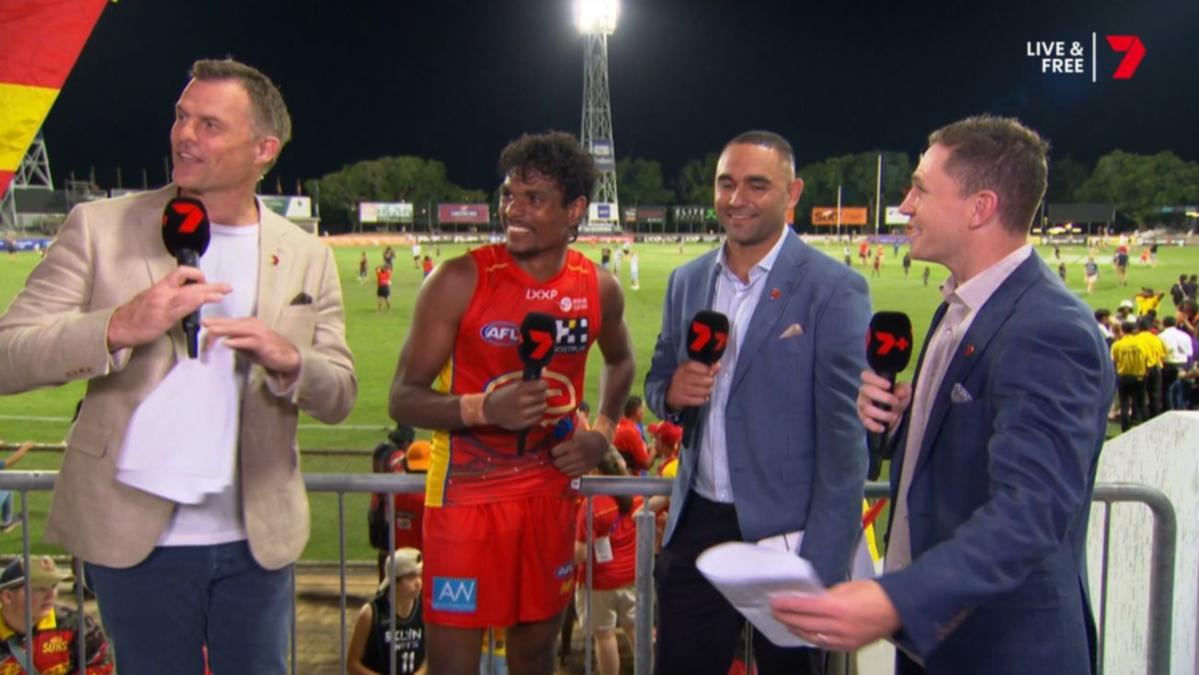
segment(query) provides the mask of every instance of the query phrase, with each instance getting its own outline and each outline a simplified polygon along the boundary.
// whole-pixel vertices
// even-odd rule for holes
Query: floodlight
[[[584,34],[609,35],[614,33],[619,12],[619,0],[574,0],[573,4],[575,24],[579,31]]]

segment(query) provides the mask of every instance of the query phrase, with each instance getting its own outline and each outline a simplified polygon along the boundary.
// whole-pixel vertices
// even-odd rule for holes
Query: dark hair
[[[610,448],[601,458],[597,468],[601,475],[610,476],[627,476],[629,475],[623,464],[620,454],[613,449]],[[632,511],[632,498],[629,496],[612,496],[617,503],[619,512],[626,515]]]
[[[1106,309],[1099,309],[1094,311],[1094,318],[1099,322],[1105,322],[1109,318],[1111,314],[1110,310]]]
[[[777,152],[787,164],[793,174],[796,166],[792,145],[782,136],[774,132],[763,130],[750,130],[738,135],[725,144],[724,150],[733,145],[756,145],[772,149]]]
[[[581,197],[590,201],[597,178],[597,172],[592,158],[569,133],[558,131],[550,131],[542,134],[525,134],[508,144],[501,153],[498,164],[501,178],[515,176],[525,179],[529,172],[535,172],[555,181],[563,193],[562,206],[566,205]]]
[[[980,115],[958,121],[934,131],[929,137],[930,146],[940,144],[952,150],[944,168],[960,184],[960,194],[967,195],[983,190],[993,190],[999,197],[998,209],[1001,221],[1008,230],[1017,234],[1027,234],[1047,187],[1047,162],[1048,142],[1014,118]]]
[[[1177,322],[1175,316],[1167,316],[1162,319],[1162,324],[1167,328],[1175,326]]]
[[[633,395],[627,399],[623,409],[623,413],[625,417],[631,417],[641,408],[643,403],[641,397]]]
[[[396,446],[401,449],[405,449],[412,443],[415,438],[415,429],[410,426],[402,424],[397,424],[396,428],[388,432],[388,439]]]
[[[1129,334],[1133,333],[1138,329],[1138,325],[1136,321],[1126,320],[1121,325],[1122,330],[1125,334]]]

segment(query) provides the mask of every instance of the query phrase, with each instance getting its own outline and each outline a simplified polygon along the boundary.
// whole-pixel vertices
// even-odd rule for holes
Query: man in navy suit
[[[655,571],[660,611],[655,671],[661,673],[726,674],[735,653],[744,620],[695,569],[696,557],[710,546],[729,541],[752,541],[805,531],[798,553],[810,561],[827,584],[843,580],[860,528],[861,500],[867,461],[865,441],[855,410],[858,376],[865,363],[863,343],[870,311],[866,282],[859,274],[804,244],[786,225],[786,211],[798,202],[804,182],[795,176],[793,151],[788,141],[771,132],[746,132],[726,144],[717,165],[714,206],[727,237],[720,248],[678,267],[670,277],[661,329],[646,382],[646,401],[659,417],[677,419],[686,408],[699,409],[691,428],[691,444],[682,451],[662,551]],[[688,359],[686,342],[691,319],[700,309],[726,313],[731,325],[724,359],[711,367]],[[753,643],[760,673],[823,673],[824,651],[815,649],[780,649],[757,635]]]
[[[1095,629],[1086,584],[1084,549],[1093,484],[1114,385],[1113,364],[1089,308],[1065,288],[1027,243],[1027,233],[1046,187],[1046,141],[1014,119],[981,116],[954,123],[933,133],[901,210],[909,215],[913,257],[946,265],[950,273],[912,384],[891,385],[875,373],[864,371],[857,405],[861,421],[873,433],[899,423],[891,479],[894,504],[885,574],[877,580],[839,584],[822,598],[775,600],[775,614],[800,635],[823,635],[832,648],[850,650],[888,635],[901,647],[898,673],[1082,674],[1095,672]]]

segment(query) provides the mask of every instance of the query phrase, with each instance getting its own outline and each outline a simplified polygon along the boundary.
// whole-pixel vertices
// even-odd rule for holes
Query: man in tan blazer
[[[49,517],[46,538],[83,559],[114,644],[120,673],[203,673],[203,646],[213,670],[220,673],[285,673],[292,566],[310,535],[308,505],[299,468],[296,429],[300,409],[329,424],[345,419],[356,398],[356,378],[345,338],[341,292],[333,254],[318,240],[267,209],[254,196],[254,187],[290,137],[290,118],[278,89],[256,69],[230,60],[197,62],[177,105],[172,130],[173,184],[159,191],[80,205],[73,210],[45,257],[0,322],[0,394],[87,379],[87,395],[70,434]],[[196,504],[179,504],[119,482],[118,457],[132,444],[169,451],[176,438],[146,438],[130,417],[176,365],[188,360],[181,318],[199,308],[203,315],[204,349],[231,348],[236,358],[232,373],[215,369],[236,398],[224,419],[201,419],[201,425],[231,425],[227,446],[211,450],[236,454],[234,483]],[[212,240],[198,267],[179,266],[163,243],[160,218],[167,201],[180,194],[203,201],[212,223]],[[195,400],[178,400],[169,407],[182,428],[195,423]],[[195,397],[222,390],[195,386]]]

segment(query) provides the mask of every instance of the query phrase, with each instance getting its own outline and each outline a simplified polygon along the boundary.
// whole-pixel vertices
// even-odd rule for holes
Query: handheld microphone
[[[913,340],[911,323],[909,318],[905,313],[884,311],[874,314],[869,325],[866,348],[869,367],[876,373],[888,379],[893,388],[896,375],[907,367],[910,360]],[[882,460],[890,458],[890,453],[884,455],[887,433],[884,429],[882,433],[870,432],[868,436],[869,454],[868,479],[874,481],[880,476]],[[889,406],[879,403],[875,403],[881,408],[889,410]]]
[[[718,362],[721,358],[727,346],[730,323],[728,317],[721,313],[709,310],[700,310],[693,318],[689,326],[687,348],[688,357],[692,360],[710,366]],[[684,447],[691,447],[698,414],[698,408],[687,408],[680,417],[684,431],[683,442]]]
[[[197,199],[185,197],[175,197],[168,202],[162,215],[162,237],[167,250],[175,257],[179,264],[198,268],[200,257],[207,249],[210,239],[210,225],[206,209],[203,203]],[[196,358],[198,354],[198,338],[200,326],[200,312],[198,308],[193,312],[182,319],[182,326],[188,341],[188,353],[190,358]]]
[[[543,368],[551,361],[554,354],[555,345],[556,321],[551,315],[539,312],[529,312],[520,325],[518,348],[518,355],[524,367],[522,380],[529,381],[540,379]],[[517,440],[517,455],[524,455],[528,431],[527,427],[519,432]]]

